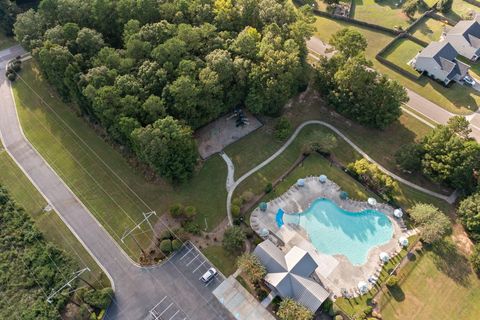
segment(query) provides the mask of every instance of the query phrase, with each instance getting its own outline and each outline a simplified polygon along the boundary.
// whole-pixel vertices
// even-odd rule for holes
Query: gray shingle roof
[[[478,40],[480,37],[480,24],[475,20],[462,20],[457,23],[453,28],[448,31],[448,35],[461,35],[474,47],[478,48],[478,41],[476,41],[475,38]]]
[[[281,297],[291,297],[314,312],[318,309],[323,302],[329,297],[329,292],[318,283],[309,278],[318,266],[308,252],[295,246],[286,254],[285,254],[269,240],[261,242],[255,249],[254,253],[265,267],[267,271],[265,281],[275,288]]]
[[[457,57],[458,53],[450,43],[446,41],[440,42],[432,42],[420,52],[419,57],[426,57],[435,59],[440,66],[441,64],[440,57],[451,61]]]

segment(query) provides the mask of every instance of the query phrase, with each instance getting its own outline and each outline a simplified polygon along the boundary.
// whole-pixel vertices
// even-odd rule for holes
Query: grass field
[[[12,46],[16,44],[16,41],[12,38],[5,36],[6,35],[2,32],[0,32],[0,50],[2,50]]]
[[[43,212],[43,208],[48,204],[45,200],[5,151],[0,151],[0,184],[6,187],[15,200],[33,219],[36,225],[48,241],[50,241],[63,250],[77,262],[79,268],[89,267],[91,271],[84,274],[87,281],[94,283],[99,287],[110,286],[109,281],[104,273],[54,211],[47,212]]]
[[[411,32],[412,35],[428,43],[435,41],[439,41],[445,26],[449,26],[442,22],[435,19],[429,18],[415,26]]]
[[[227,251],[220,245],[213,245],[203,249],[202,248],[202,253],[227,277],[235,272],[236,268],[236,256],[231,253]]]
[[[453,0],[452,10],[444,15],[447,16],[447,17],[457,21],[465,19],[472,18],[471,13],[474,12],[480,12],[480,8],[463,0]]]
[[[317,30],[315,35],[324,41],[328,41],[332,34],[345,27],[349,27],[362,33],[366,38],[368,42],[368,46],[366,50],[366,56],[374,63],[374,68],[400,83],[406,87],[414,91],[451,112],[464,115],[469,114],[478,109],[480,102],[480,94],[473,89],[458,85],[454,85],[447,89],[442,85],[426,77],[422,77],[419,81],[410,80],[377,61],[374,56],[393,38],[390,35],[364,28],[357,27],[350,24],[322,17],[316,17],[316,24]]]
[[[370,0],[355,0],[354,18],[358,20],[376,24],[389,28],[400,27],[404,28],[411,24],[414,19],[420,16],[425,9],[424,8],[416,12],[412,20],[403,13],[401,1],[395,0],[384,0],[380,1]]]
[[[472,273],[467,258],[457,251],[454,245],[448,242],[431,250],[424,250],[422,254],[417,253],[414,259],[402,271],[399,277],[405,277],[398,290],[394,290],[384,297],[381,302],[383,319],[405,319],[428,320],[432,319],[445,320],[456,319],[475,320],[480,318],[480,281],[477,276]]]
[[[226,166],[218,155],[208,160],[192,180],[182,186],[172,186],[163,182],[149,183],[126,162],[125,158],[98,136],[96,132],[74,113],[70,107],[62,102],[41,76],[34,61],[25,62],[19,81],[14,84],[14,93],[21,122],[26,135],[31,142],[117,241],[125,230],[134,226],[136,221],[143,219],[142,212],[147,212],[151,208],[161,214],[165,212],[171,204],[178,202],[196,207],[199,213],[197,218],[203,228],[206,218],[209,230],[213,228],[225,218],[225,191]],[[131,256],[135,257],[139,254],[131,238],[124,247]],[[138,240],[143,244],[147,244],[151,236],[145,224],[145,233],[138,235]],[[39,96],[43,97],[46,103],[42,102]]]
[[[401,39],[396,41],[394,45],[382,55],[385,58],[399,67],[415,76],[420,74],[414,69],[408,63],[417,53],[423,49],[422,46],[408,39]]]

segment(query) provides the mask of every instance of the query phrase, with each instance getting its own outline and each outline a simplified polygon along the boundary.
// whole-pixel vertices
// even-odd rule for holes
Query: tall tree
[[[197,158],[197,151],[195,142],[193,139],[191,129],[182,125],[176,120],[169,116],[158,120],[154,124],[141,128],[135,129],[132,134],[132,138],[136,152],[140,157],[154,168],[163,176],[172,181],[184,181],[190,177],[193,173]]]
[[[432,243],[437,242],[441,240],[447,235],[451,232],[451,226],[450,221],[446,215],[433,205],[427,204],[417,204],[408,211],[415,224],[420,230],[421,236],[424,242],[428,243]]]

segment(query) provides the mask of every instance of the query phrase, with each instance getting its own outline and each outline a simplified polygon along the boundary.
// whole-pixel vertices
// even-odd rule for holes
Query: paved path
[[[230,224],[233,224],[233,219],[231,213],[231,199],[236,188],[246,179],[267,165],[285,151],[288,146],[292,143],[303,128],[309,125],[320,125],[328,128],[334,132],[343,139],[363,157],[369,161],[377,165],[380,170],[394,179],[412,188],[448,202],[449,203],[453,203],[457,197],[455,192],[448,196],[443,195],[417,185],[393,173],[382,166],[374,160],[365,152],[355,144],[338,129],[330,124],[319,120],[310,120],[304,122],[299,126],[297,127],[295,131],[281,148],[279,149],[267,159],[243,175],[237,180],[235,182],[228,191],[227,198],[227,213]]]
[[[226,188],[227,192],[230,190],[234,183],[234,165],[232,161],[224,151],[220,152],[220,156],[222,157],[225,162],[227,166],[227,173]]]
[[[436,123],[442,124],[446,124],[449,118],[453,117],[455,115],[413,91],[405,87],[409,100],[406,105],[420,114],[425,117]],[[330,58],[331,53],[326,53],[327,49],[329,46],[319,39],[315,37],[313,37],[307,41],[307,47],[312,51],[319,55],[325,55]],[[470,116],[465,117],[470,121],[472,131],[471,136],[480,142],[480,113],[477,112]]]
[[[8,50],[0,51],[0,137],[6,150],[21,169],[59,215],[62,220],[82,244],[108,276],[114,289],[115,295],[114,301],[107,313],[106,319],[125,320],[144,319],[148,316],[148,311],[165,296],[171,297],[179,307],[183,309],[190,319],[227,319],[231,318],[227,310],[222,307],[210,291],[203,289],[203,285],[198,285],[199,281],[191,281],[171,259],[161,265],[147,268],[139,266],[130,259],[83,204],[29,142],[24,135],[18,119],[10,84],[5,78],[5,69],[6,61],[24,52],[19,46]]]

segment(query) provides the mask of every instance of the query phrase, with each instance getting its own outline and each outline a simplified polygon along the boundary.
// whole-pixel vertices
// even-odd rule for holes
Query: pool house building
[[[290,297],[314,312],[318,309],[323,302],[328,298],[329,292],[319,283],[312,277],[318,265],[313,259],[308,252],[296,246],[292,247],[285,255],[274,243],[269,240],[265,240],[255,248],[254,253],[265,267],[267,272],[265,279],[266,284],[282,298]]]

